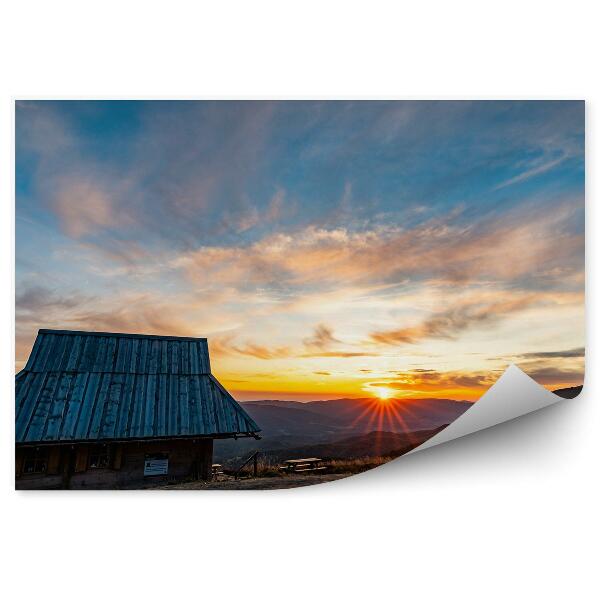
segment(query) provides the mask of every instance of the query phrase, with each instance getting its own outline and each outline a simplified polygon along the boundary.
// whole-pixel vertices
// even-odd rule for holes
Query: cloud
[[[532,167],[516,176],[511,178],[495,187],[494,189],[498,190],[521,182],[543,173],[549,171],[563,162],[569,157],[566,154],[558,158],[550,160],[538,165]]]
[[[19,102],[17,106],[16,131],[19,166],[35,165],[27,171],[32,194],[20,199],[20,209],[31,202],[31,211],[52,210],[65,235],[102,247],[110,247],[113,241],[126,239],[140,243],[152,238],[154,247],[185,248],[196,247],[199,235],[204,239],[223,239],[223,235],[239,235],[257,226],[267,226],[283,216],[286,208],[284,188],[275,182],[267,188],[260,183],[260,175],[268,162],[267,147],[271,122],[277,106],[271,103],[207,102],[188,102],[121,104],[121,120],[129,111],[132,119],[124,120],[117,137],[111,128],[114,106],[108,103]],[[109,125],[95,135],[84,135],[81,131],[99,124]]]
[[[330,376],[331,374],[330,372],[324,371],[314,371],[313,373],[317,375]]]
[[[559,385],[579,385],[583,383],[584,375],[583,369],[574,369],[547,367],[533,368],[523,363],[520,367],[532,378],[539,384],[548,386]]]
[[[288,358],[293,355],[290,348],[286,346],[282,346],[270,348],[266,346],[248,342],[244,343],[235,343],[233,336],[215,336],[209,340],[209,344],[211,352],[217,355],[238,355],[256,358],[264,360]]]
[[[66,126],[65,120],[57,111],[51,110],[43,103],[24,101],[16,101],[15,106],[17,131],[16,142],[17,154],[31,152],[36,153],[45,161],[55,160],[73,151],[77,144],[76,137],[70,132]]]
[[[585,348],[581,347],[568,350],[540,352],[530,352],[516,355],[517,358],[530,359],[538,359],[561,358],[576,358],[585,357]]]
[[[463,388],[483,390],[494,384],[498,376],[496,373],[488,373],[457,371],[444,372],[433,370],[414,369],[400,373],[397,378],[370,383],[370,386],[391,388],[397,390],[414,392],[418,390],[424,392],[452,390]]]
[[[85,302],[90,301],[91,297],[85,297],[78,293],[73,293],[69,295],[61,295],[56,291],[40,285],[33,285],[22,288],[17,292],[15,300],[15,308],[18,313],[26,312],[31,313],[36,313],[42,311],[69,310],[81,305]]]
[[[489,281],[512,283],[518,281],[521,286],[538,287],[550,282],[566,283],[569,275],[581,270],[580,258],[583,247],[583,236],[568,230],[574,217],[572,209],[565,205],[540,215],[537,209],[520,207],[506,214],[464,224],[456,212],[432,219],[408,229],[396,224],[381,225],[360,229],[307,227],[268,235],[248,245],[206,246],[176,256],[171,263],[174,268],[181,269],[191,281],[205,285],[211,283],[233,285],[242,288],[250,286],[285,286],[298,287],[317,286],[324,290],[343,285],[368,285],[427,281],[450,284]]]
[[[349,358],[362,357],[379,356],[379,354],[372,352],[336,351],[324,351],[322,352],[314,352],[301,354],[298,356],[305,358]]]
[[[463,300],[450,307],[436,313],[415,325],[384,331],[377,331],[370,334],[370,339],[377,343],[394,345],[403,344],[414,344],[426,339],[454,339],[462,332],[476,326],[487,326],[497,322],[516,312],[521,311],[533,305],[537,298],[534,294],[521,295],[515,294],[514,297],[508,296],[507,298],[495,301],[483,301],[479,298]]]
[[[68,236],[80,238],[103,229],[120,227],[123,222],[123,213],[119,214],[115,207],[112,198],[91,181],[79,180],[62,181],[54,202],[54,210]]]
[[[91,296],[86,296],[77,292],[63,293],[45,286],[39,285],[23,284],[18,288],[15,300],[15,361],[17,369],[22,368],[31,349],[38,329],[52,327],[60,329],[68,328],[72,318],[87,305],[96,299]]]
[[[315,328],[312,336],[303,340],[304,345],[310,348],[316,348],[322,350],[324,350],[333,345],[341,342],[334,337],[332,329],[324,324],[318,324]]]
[[[198,330],[187,320],[177,315],[177,310],[172,306],[166,306],[152,303],[149,298],[144,300],[140,298],[131,306],[123,306],[104,311],[93,308],[87,311],[80,311],[71,321],[71,325],[85,329],[92,330],[155,334],[160,335],[171,335],[190,336],[199,335]]]
[[[212,352],[221,355],[226,355],[230,356],[234,355],[258,358],[264,360],[288,358],[349,358],[373,356],[378,356],[377,353],[358,351],[334,351],[320,350],[305,352],[289,345],[271,346],[249,342],[236,342],[234,333],[229,335],[215,335],[208,341]]]
[[[134,240],[121,240],[113,239],[110,245],[96,244],[82,241],[78,244],[82,251],[87,251],[86,261],[97,275],[137,277],[157,273],[164,269],[159,253],[150,253]]]
[[[284,203],[286,195],[285,190],[281,188],[278,188],[273,196],[272,196],[267,209],[264,215],[265,221],[270,223],[279,221],[283,215],[284,211]]]
[[[235,315],[230,315],[223,306],[226,294],[170,294],[157,291],[151,293],[119,291],[104,296],[75,293],[62,293],[46,286],[24,284],[17,293],[16,304],[16,356],[18,361],[23,361],[29,352],[38,329],[45,328],[190,336],[202,337],[236,326]]]
[[[196,324],[185,318],[182,313],[186,306],[147,295],[133,295],[129,294],[107,304],[106,300],[90,299],[76,300],[72,302],[58,301],[40,302],[26,314],[20,315],[20,327],[29,329],[49,328],[125,332],[132,333],[151,333],[161,335],[172,335],[191,336],[200,334]]]

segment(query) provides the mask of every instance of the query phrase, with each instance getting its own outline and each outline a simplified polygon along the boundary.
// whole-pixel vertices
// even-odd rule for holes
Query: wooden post
[[[199,478],[203,480],[210,480],[212,475],[213,449],[213,439],[206,439],[200,441],[199,445],[201,449],[201,456],[199,474]]]
[[[255,453],[253,459],[253,467],[254,477],[257,477],[258,475],[258,470],[257,459],[258,453]]]
[[[120,470],[122,463],[122,451],[123,449],[121,444],[117,444],[113,446],[114,452],[112,456],[112,468],[115,470]]]
[[[62,489],[69,489],[71,477],[75,470],[75,463],[77,452],[73,446],[69,448],[65,448],[63,455]]]

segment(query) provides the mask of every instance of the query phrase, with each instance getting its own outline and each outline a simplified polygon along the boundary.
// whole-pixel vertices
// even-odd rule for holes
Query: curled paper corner
[[[511,364],[491,388],[470,408],[454,421],[441,431],[407,454],[413,453],[468,435],[551,405],[563,399],[541,386],[514,364]]]

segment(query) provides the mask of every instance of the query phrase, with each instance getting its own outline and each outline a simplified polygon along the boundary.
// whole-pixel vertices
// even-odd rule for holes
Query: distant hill
[[[310,430],[314,421],[313,415],[319,415],[318,423],[331,428],[340,427],[355,432],[367,432],[378,430],[401,432],[430,429],[453,421],[471,406],[472,402],[432,398],[416,398],[380,400],[369,398],[346,399],[322,401],[302,402],[272,400],[244,402],[243,407],[264,429],[270,425],[273,408],[295,411],[303,411],[303,416],[293,412],[288,413],[297,425],[306,418],[311,419]],[[261,417],[268,419],[265,423],[261,423]]]
[[[431,398],[417,399],[390,399],[383,402],[375,399],[359,398],[304,402],[270,400],[243,402],[243,407],[261,428],[261,440],[241,439],[234,441],[215,441],[215,462],[224,462],[240,458],[252,451],[289,453],[289,449],[312,447],[337,443],[352,437],[363,436],[375,431],[391,434],[406,434],[410,432],[428,431],[451,423],[471,406],[470,402]]]
[[[242,404],[244,408],[261,427],[263,434],[275,435],[298,436],[318,436],[336,433],[348,425],[344,420],[328,414],[321,414],[313,410],[303,408],[302,403],[294,402],[293,406],[285,405],[280,406],[276,403],[247,402]]]
[[[574,398],[580,394],[582,390],[583,386],[578,386],[553,390],[553,393],[564,398],[570,399]]]
[[[430,398],[391,399],[384,401],[369,398],[343,399],[304,402],[269,400],[243,402],[243,407],[261,427],[261,440],[241,439],[234,441],[215,440],[215,461],[232,464],[240,461],[254,451],[258,450],[275,461],[311,456],[346,459],[379,456],[399,456],[420,444],[452,422],[472,406],[472,402]],[[573,398],[581,392],[582,386],[554,390],[554,393],[564,398]]]
[[[265,455],[278,461],[290,459],[316,456],[325,459],[347,459],[386,456],[397,457],[409,451],[422,443],[443,429],[446,425],[430,430],[424,430],[407,433],[397,433],[382,431],[375,431],[365,434],[341,439],[335,442],[301,446],[296,448],[289,448],[284,451],[280,450],[266,451]]]

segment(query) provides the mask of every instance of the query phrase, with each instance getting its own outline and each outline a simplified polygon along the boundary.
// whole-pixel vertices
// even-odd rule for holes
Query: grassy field
[[[386,457],[369,457],[346,459],[332,459],[325,462],[327,466],[326,474],[343,474],[350,475],[366,471],[386,463],[395,458],[388,456]],[[260,456],[257,461],[258,471],[258,477],[283,477],[287,475],[279,469],[281,462],[270,457]],[[242,471],[241,476],[249,476],[252,472],[252,464],[248,464]],[[225,466],[224,471],[226,475],[233,475],[235,471],[226,467]]]

